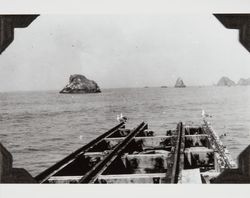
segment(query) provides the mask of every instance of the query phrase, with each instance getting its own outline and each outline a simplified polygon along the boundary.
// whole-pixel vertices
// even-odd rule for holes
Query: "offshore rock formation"
[[[217,86],[232,86],[236,85],[234,81],[233,81],[227,77],[223,77],[218,81]]]
[[[237,85],[244,86],[250,85],[250,78],[246,79],[242,78],[238,81]]]
[[[75,75],[71,75],[69,79],[69,84],[68,84],[59,92],[62,93],[66,93],[70,94],[77,93],[100,93],[101,91],[99,87],[95,81],[87,79],[85,76],[78,74],[73,74]]]
[[[178,88],[182,88],[186,87],[186,86],[181,78],[179,77],[176,82],[175,87]]]

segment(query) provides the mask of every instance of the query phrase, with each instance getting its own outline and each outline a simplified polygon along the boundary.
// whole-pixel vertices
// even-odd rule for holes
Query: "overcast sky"
[[[187,86],[200,85],[211,85],[219,80],[223,76],[227,76],[237,82],[241,77],[246,78],[250,77],[250,55],[247,51],[238,41],[238,31],[226,29],[212,14],[194,15],[171,14],[169,15],[44,15],[39,16],[28,28],[15,29],[15,40],[0,56],[0,91],[31,90],[58,90],[62,88],[68,83],[68,79],[71,74],[82,74],[98,83],[101,88],[137,87],[166,85],[173,86],[178,77],[182,77]]]

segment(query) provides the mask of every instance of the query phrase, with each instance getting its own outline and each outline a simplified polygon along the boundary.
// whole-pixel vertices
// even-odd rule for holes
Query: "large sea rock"
[[[236,85],[234,81],[233,81],[227,77],[223,76],[225,77],[223,77],[218,81],[217,86],[232,86]]]
[[[95,81],[87,79],[85,76],[78,74],[73,74],[75,75],[71,75],[69,79],[69,84],[68,84],[59,92],[62,93],[66,94],[81,93],[100,93],[101,91],[98,85]]]
[[[178,78],[175,85],[176,88],[182,88],[186,87],[186,86],[181,78]]]
[[[244,86],[250,85],[250,78],[246,79],[242,78],[238,81],[237,85]]]

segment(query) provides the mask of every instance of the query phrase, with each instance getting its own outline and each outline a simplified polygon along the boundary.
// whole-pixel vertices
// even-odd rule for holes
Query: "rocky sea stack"
[[[250,78],[246,79],[242,78],[238,81],[237,85],[244,86],[250,85]]]
[[[185,88],[186,86],[181,78],[178,78],[175,85],[176,88]]]
[[[59,92],[64,94],[85,93],[100,93],[101,91],[99,87],[95,81],[87,79],[85,76],[78,74],[73,74],[75,75],[71,75],[69,79],[69,84],[68,84]]]
[[[223,77],[218,81],[217,86],[235,86],[236,85],[234,81],[233,81],[227,77]]]

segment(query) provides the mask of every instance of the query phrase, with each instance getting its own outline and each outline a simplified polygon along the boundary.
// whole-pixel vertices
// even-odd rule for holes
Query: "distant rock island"
[[[175,87],[176,88],[185,88],[186,86],[181,78],[179,77],[176,82]]]
[[[161,86],[161,88],[169,88],[166,86]]]
[[[246,79],[242,78],[238,81],[237,85],[244,86],[250,85],[250,78]]]
[[[235,86],[236,85],[234,81],[233,81],[227,77],[223,76],[225,77],[223,77],[218,81],[217,86]]]
[[[95,81],[87,79],[85,76],[78,74],[73,74],[75,75],[70,75],[69,82],[69,83],[59,92],[65,94],[86,93],[100,93],[101,91],[99,87]]]

